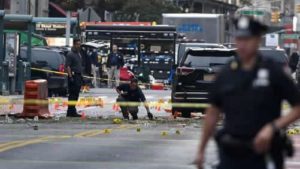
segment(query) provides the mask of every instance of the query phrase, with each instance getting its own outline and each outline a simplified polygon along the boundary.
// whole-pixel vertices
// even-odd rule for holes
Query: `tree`
[[[117,11],[122,9],[124,5],[128,3],[128,0],[105,0],[104,7],[106,11],[113,12]]]
[[[79,8],[80,8],[80,1],[78,0],[61,0],[58,2],[62,8],[66,10],[75,11]]]
[[[91,2],[97,5],[92,6],[102,19],[104,16],[104,12],[107,11],[114,13],[114,21],[152,21],[161,22],[161,18],[162,13],[177,13],[181,12],[181,9],[173,4],[171,1],[165,0],[95,0]],[[84,0],[50,0],[62,7],[66,10],[76,11],[77,9],[86,8]]]
[[[115,12],[114,19],[114,20],[119,21],[152,21],[161,22],[162,14],[163,13],[177,13],[181,12],[180,8],[176,6],[169,1],[163,0],[129,0],[123,7],[121,10]]]

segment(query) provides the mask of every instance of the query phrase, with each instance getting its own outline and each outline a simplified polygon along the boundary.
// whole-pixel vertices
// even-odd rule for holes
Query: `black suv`
[[[191,112],[203,112],[203,108],[190,107],[186,105],[182,104],[184,106],[177,106],[178,103],[208,103],[208,91],[210,90],[216,74],[225,64],[235,57],[235,51],[231,49],[203,49],[189,49],[185,54],[178,66],[174,80],[172,88],[172,103],[174,103],[172,107],[172,113],[181,112],[183,117],[190,117]]]
[[[36,47],[32,48],[32,56],[31,67],[41,69],[54,71],[61,72],[65,72],[65,57],[64,52],[65,51],[54,48],[39,47]],[[48,88],[49,96],[56,95],[62,96],[66,96],[67,94],[67,78],[65,75],[55,74],[55,73],[39,71],[35,70],[31,70],[31,78],[32,80],[39,79],[46,79],[48,82]],[[22,60],[26,60],[27,56],[27,48],[23,47],[25,48],[21,48],[20,55],[20,56]]]
[[[206,49],[210,48],[208,49],[221,48],[228,48],[223,45],[215,43],[199,43],[196,42],[192,43],[181,43],[178,45],[177,54],[176,59],[177,57],[177,63],[180,63],[181,60],[188,49],[193,49],[204,48]]]

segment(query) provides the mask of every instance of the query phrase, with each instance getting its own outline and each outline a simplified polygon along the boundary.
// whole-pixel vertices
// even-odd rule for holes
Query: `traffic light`
[[[278,23],[280,20],[280,12],[278,11],[274,11],[276,12],[272,12],[271,21],[273,23]]]

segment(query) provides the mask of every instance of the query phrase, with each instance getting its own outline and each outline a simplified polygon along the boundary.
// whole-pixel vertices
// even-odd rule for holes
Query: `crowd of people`
[[[108,88],[112,88],[120,85],[120,70],[124,65],[124,59],[122,54],[118,52],[118,46],[114,44],[111,49],[111,51],[108,55],[105,63],[102,62],[102,58],[99,58],[98,53],[98,49],[97,49],[93,47],[85,46],[81,46],[80,50],[80,54],[82,57],[81,64],[83,68],[82,73],[87,76],[92,77],[89,79],[84,79],[84,82],[92,87],[97,88],[102,87],[102,85],[106,86],[106,83]],[[101,82],[105,82],[102,84],[101,86]],[[106,68],[104,71],[104,67]],[[107,74],[107,76],[103,75]]]

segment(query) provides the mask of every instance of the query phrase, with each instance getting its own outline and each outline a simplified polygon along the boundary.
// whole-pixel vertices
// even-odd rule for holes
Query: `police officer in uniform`
[[[237,58],[226,65],[216,78],[213,89],[210,93],[211,106],[207,109],[207,113],[197,157],[195,162],[199,169],[203,169],[204,155],[205,149],[209,139],[214,133],[216,125],[219,119],[220,113],[224,113],[225,118],[223,127],[215,136],[219,151],[220,162],[217,169],[267,169],[267,165],[272,165],[278,167],[275,169],[283,169],[283,159],[269,156],[273,150],[276,136],[280,129],[283,129],[300,118],[300,101],[297,89],[291,78],[286,72],[282,66],[260,55],[258,50],[262,39],[262,35],[267,31],[268,27],[250,17],[242,16],[235,19],[234,23],[236,28],[235,37],[237,48]],[[285,116],[281,116],[281,104],[283,100],[288,101],[292,108],[290,113]],[[277,155],[282,156],[278,152]]]
[[[81,48],[81,44],[80,39],[74,39],[73,42],[73,46],[71,50],[67,55],[66,60],[66,66],[68,77],[68,85],[69,95],[68,100],[73,102],[78,100],[81,87],[83,83],[82,73],[83,69],[82,64],[82,57],[80,53]],[[82,115],[77,114],[77,111],[75,105],[71,104],[69,104],[67,112],[67,117],[79,117]]]

